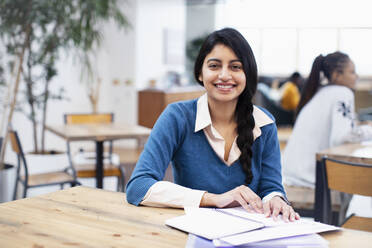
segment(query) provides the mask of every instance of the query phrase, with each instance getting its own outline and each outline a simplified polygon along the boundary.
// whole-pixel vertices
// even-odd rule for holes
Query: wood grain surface
[[[0,247],[31,247],[35,248],[58,247],[177,247],[184,247],[186,243],[186,234],[170,228],[163,224],[166,219],[183,214],[183,210],[145,207],[137,207],[126,203],[125,194],[84,187],[76,187],[41,196],[0,204]]]
[[[138,207],[128,204],[125,199],[125,194],[80,186],[40,196],[0,204],[0,247],[30,247],[35,248],[58,247],[111,247],[185,247],[187,234],[168,227],[164,223],[166,219],[183,214],[183,210],[178,209],[143,207]],[[330,247],[368,247],[372,242],[372,233],[344,229],[343,231],[322,234],[330,243]]]
[[[143,138],[147,138],[152,130],[142,126],[125,124],[121,123],[97,123],[95,124],[77,124],[55,125],[46,125],[46,129],[55,134],[65,139],[70,141],[93,140],[100,141],[121,139],[136,138],[134,139]]]
[[[322,159],[322,157],[326,156],[333,159],[351,162],[354,163],[359,163],[372,165],[372,153],[371,154],[367,154],[364,156],[360,156],[358,155],[358,151],[366,149],[370,149],[372,151],[372,144],[352,143],[348,144],[346,144],[327,149],[320,152],[316,154],[316,157],[318,161]]]

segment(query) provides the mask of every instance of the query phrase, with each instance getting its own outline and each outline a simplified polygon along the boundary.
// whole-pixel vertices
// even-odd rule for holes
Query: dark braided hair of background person
[[[256,91],[257,85],[257,67],[254,55],[250,46],[244,37],[237,31],[231,28],[225,28],[214,32],[209,35],[201,46],[199,53],[194,66],[194,75],[199,84],[203,86],[203,82],[199,80],[199,77],[202,72],[202,68],[205,58],[213,49],[219,43],[231,48],[242,63],[246,79],[246,86],[240,96],[239,96],[235,112],[235,116],[237,124],[237,145],[241,152],[239,159],[246,177],[245,181],[247,185],[251,182],[253,177],[251,167],[253,136],[253,130],[255,123],[253,116],[253,108],[252,99]]]
[[[324,76],[327,78],[329,83],[332,84],[331,79],[333,72],[337,72],[342,73],[346,64],[350,61],[349,55],[339,52],[335,52],[327,55],[326,56],[320,55],[316,57],[313,63],[311,71],[307,81],[301,95],[301,99],[297,108],[296,115],[298,115],[303,107],[311,100],[320,87],[321,78],[320,77],[320,72],[323,72]]]

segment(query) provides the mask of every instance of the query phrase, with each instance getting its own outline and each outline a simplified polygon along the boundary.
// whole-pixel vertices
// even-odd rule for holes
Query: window
[[[251,45],[256,58],[260,74],[272,74],[285,76],[296,70],[306,75],[310,72],[312,62],[318,54],[327,54],[339,50],[348,54],[355,63],[357,72],[361,76],[372,76],[372,18],[370,18],[370,11],[369,1],[357,0],[350,1],[344,0],[315,0],[311,1],[273,0],[231,0],[219,2],[216,7],[216,29],[228,26],[238,29],[247,39]]]

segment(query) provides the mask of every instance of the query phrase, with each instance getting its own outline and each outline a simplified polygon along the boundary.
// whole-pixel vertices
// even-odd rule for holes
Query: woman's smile
[[[237,86],[235,84],[221,83],[217,83],[216,82],[215,87],[223,93],[227,93],[231,92],[231,90],[235,87]]]
[[[230,47],[218,43],[206,57],[203,64],[202,71],[199,79],[202,81],[207,92],[209,100],[220,102],[237,102],[239,96],[243,91],[246,85],[246,78],[243,69],[242,63]]]

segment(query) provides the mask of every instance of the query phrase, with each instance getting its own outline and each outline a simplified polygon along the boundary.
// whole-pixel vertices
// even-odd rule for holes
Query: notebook
[[[235,208],[218,209],[214,208],[185,208],[186,214],[166,220],[165,224],[183,231],[203,237],[210,240],[214,240],[217,245],[218,241],[234,245],[239,245],[267,240],[321,232],[336,230],[340,228],[333,226],[306,220],[299,220],[292,222],[284,222],[279,215],[279,221],[274,221],[271,217],[267,218],[262,214],[246,212],[242,207]]]

